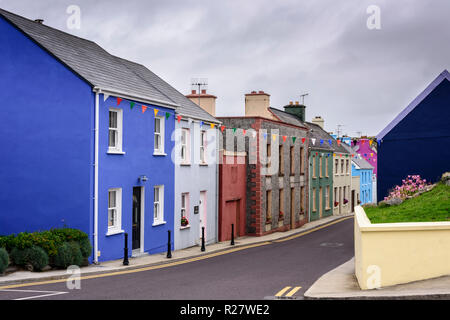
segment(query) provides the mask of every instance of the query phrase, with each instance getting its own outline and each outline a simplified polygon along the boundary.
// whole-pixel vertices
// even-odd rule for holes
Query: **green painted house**
[[[334,205],[333,201],[333,153],[341,149],[334,138],[329,135],[326,131],[322,129],[323,123],[319,121],[318,123],[305,122],[309,129],[310,141],[308,153],[309,157],[309,221],[313,221],[325,217],[333,215],[333,209]]]

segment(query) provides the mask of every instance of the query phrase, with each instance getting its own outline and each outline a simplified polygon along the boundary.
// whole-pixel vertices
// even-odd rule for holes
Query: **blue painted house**
[[[352,177],[359,177],[359,194],[358,199],[360,202],[360,204],[372,203],[374,201],[373,196],[373,181],[374,175],[373,173],[374,167],[360,155],[350,146],[352,140],[348,140],[342,144],[347,151],[351,152],[352,160],[351,173]]]
[[[449,123],[450,115],[450,73],[445,69],[438,77],[427,86],[425,90],[421,93],[390,123],[377,135],[378,147],[378,170],[377,193],[378,201],[382,200],[395,185],[400,185],[405,177],[409,175],[419,175],[431,182],[439,180],[443,172],[450,171],[450,127]]]
[[[170,156],[175,143],[171,137],[175,129],[176,111],[180,106],[170,95],[160,89],[166,83],[143,66],[111,55],[92,41],[85,40],[0,9],[0,99],[2,103],[0,110],[0,135],[3,147],[0,163],[0,235],[66,226],[83,230],[91,237],[93,246],[92,262],[122,258],[125,232],[129,234],[128,245],[131,255],[162,252],[167,249],[167,231],[174,229],[174,164]],[[140,74],[144,69],[152,76],[148,78]]]

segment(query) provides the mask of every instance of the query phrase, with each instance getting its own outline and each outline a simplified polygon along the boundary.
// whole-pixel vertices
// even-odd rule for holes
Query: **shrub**
[[[0,248],[0,274],[1,274],[5,271],[9,264],[9,257],[7,252],[4,248]]]
[[[420,175],[409,175],[404,179],[402,181],[402,186],[395,186],[390,192],[388,196],[383,200],[389,200],[395,198],[403,200],[411,196],[420,191],[425,190],[425,189],[429,183],[427,183],[426,179],[421,179]]]
[[[92,247],[88,237],[84,238],[85,239],[80,240],[79,245],[80,243],[80,248],[82,255],[83,258],[87,258],[91,255],[92,249]]]
[[[14,248],[13,248],[10,255],[12,260],[14,264],[20,266],[24,266],[27,262],[26,253],[27,253],[25,249],[20,249],[16,247]]]
[[[34,270],[36,270],[41,271],[44,267],[48,265],[49,261],[49,258],[47,254],[42,248],[37,246],[33,246],[33,247],[26,249],[25,248],[26,253],[26,257],[27,263],[31,264],[32,265]]]
[[[58,248],[57,253],[54,260],[55,265],[60,268],[66,268],[71,265],[76,265],[80,266],[82,264],[83,258],[80,247],[78,243],[71,241],[73,242],[65,242]]]

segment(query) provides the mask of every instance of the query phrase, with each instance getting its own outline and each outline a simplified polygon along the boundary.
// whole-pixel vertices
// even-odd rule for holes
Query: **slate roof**
[[[340,153],[351,153],[346,149],[342,146],[346,143],[342,142],[338,145],[336,140],[327,132],[318,125],[310,122],[305,122],[305,123],[311,131],[309,133],[311,138],[315,138],[316,140],[315,145],[310,144],[311,148],[322,149]],[[324,141],[322,145],[320,145],[320,140]],[[330,147],[329,140],[333,141]]]
[[[277,117],[283,122],[293,125],[298,126],[303,128],[307,128],[307,127],[304,122],[303,122],[296,116],[281,110],[270,107],[269,110]]]
[[[12,24],[91,85],[106,90],[118,91],[134,97],[141,97],[154,102],[176,107],[176,112],[185,116],[214,122],[218,121],[171,86],[142,65],[114,56],[110,54],[94,42],[74,36],[64,32],[0,9],[0,15]]]
[[[352,147],[348,146],[345,142],[341,145],[349,152],[354,155],[356,156],[354,157],[352,157],[352,161],[361,169],[374,169],[374,167],[368,162],[363,158],[355,152]]]

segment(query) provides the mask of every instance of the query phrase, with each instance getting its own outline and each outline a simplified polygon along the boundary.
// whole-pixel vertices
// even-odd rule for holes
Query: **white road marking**
[[[43,297],[59,295],[68,293],[69,292],[50,291],[27,290],[14,289],[1,289],[0,292],[13,292],[32,293],[43,293],[45,294],[34,296],[32,296],[14,299],[12,300],[25,300],[39,298]]]

